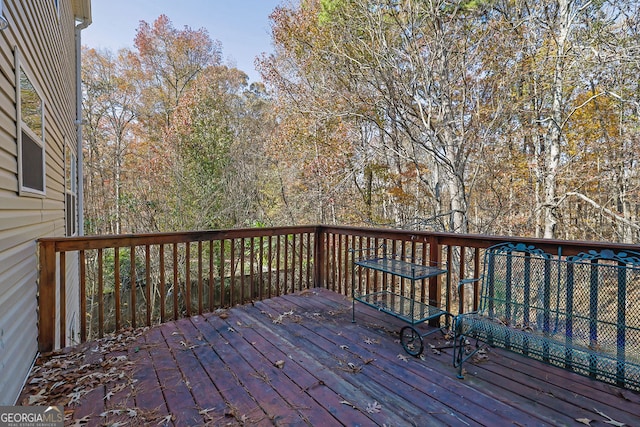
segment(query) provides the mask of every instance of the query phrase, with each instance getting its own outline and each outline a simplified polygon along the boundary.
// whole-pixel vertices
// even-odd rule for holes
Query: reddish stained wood
[[[136,270],[135,266],[136,264],[136,256],[135,245],[130,248],[130,296],[131,294],[130,305],[131,327],[135,328],[137,327],[136,318],[136,310],[137,306],[136,301],[136,287],[137,289]]]
[[[41,242],[39,249],[40,267],[38,287],[38,299],[39,309],[38,313],[39,329],[39,351],[44,352],[53,350],[55,343],[55,327],[56,299],[55,279],[56,271],[55,263],[56,259],[54,242]]]
[[[474,269],[475,277],[479,278],[482,273],[480,265],[480,249],[475,247],[474,252]],[[474,301],[473,310],[478,310],[479,306],[480,294],[480,285],[477,281],[474,284]]]
[[[235,249],[235,238],[230,241],[230,259],[229,263],[230,267],[230,298],[229,305],[232,306],[235,304],[235,300],[234,296],[236,277]]]
[[[191,243],[187,242],[185,245],[185,281],[184,285],[185,289],[185,299],[186,317],[191,316],[192,312],[191,305],[192,301],[191,296],[191,288],[192,290],[191,281]]]
[[[225,240],[220,240],[219,261],[219,265],[220,291],[220,306],[225,308],[225,295],[226,291],[225,289],[226,285],[225,278]]]
[[[151,261],[150,246],[146,244],[145,249],[145,287],[146,309],[146,325],[150,327],[152,319],[151,294],[151,289],[152,285],[151,280]]]
[[[66,347],[66,308],[67,304],[66,297],[66,276],[67,272],[66,265],[66,253],[62,252],[60,255],[60,273],[59,278],[60,282],[59,287],[60,301],[59,308],[60,306],[59,321],[60,347]]]
[[[81,321],[80,330],[80,338],[81,342],[85,342],[87,338],[87,326],[86,287],[86,255],[84,250],[81,250],[79,254],[80,282],[80,323]]]
[[[274,295],[278,296],[281,295],[280,280],[280,268],[281,254],[280,235],[277,235],[276,238],[276,294]]]
[[[291,237],[291,293],[296,292],[296,280],[295,276],[296,266],[296,236],[294,233]]]
[[[240,299],[239,301],[242,305],[245,301],[245,239],[241,237],[240,242]]]
[[[98,261],[98,306],[99,304],[98,313],[98,326],[99,336],[101,339],[104,335],[104,302],[103,298],[104,292],[104,279],[103,275],[104,271],[103,262],[104,262],[103,257],[103,249],[98,249],[98,255],[97,253]]]
[[[284,253],[283,256],[283,266],[284,270],[283,279],[284,279],[283,284],[283,294],[288,294],[288,269],[289,259],[288,254],[289,248],[288,235],[284,235],[283,238]],[[280,276],[280,270],[279,272]]]
[[[306,423],[312,425],[394,425],[408,421],[420,425],[542,425],[573,424],[578,417],[604,421],[592,408],[628,425],[635,425],[640,411],[640,395],[497,349],[489,349],[489,359],[479,364],[470,363],[465,381],[458,380],[452,367],[450,350],[446,349],[439,356],[431,352],[429,344],[442,344],[445,340],[439,333],[428,337],[423,360],[407,356],[396,341],[398,329],[406,323],[361,304],[356,305],[358,323],[351,324],[351,303],[348,298],[320,288],[299,294],[283,296],[228,310],[224,318],[211,314],[184,319],[149,329],[124,352],[135,365],[135,390],[120,391],[106,400],[106,394],[114,388],[100,386],[75,407],[74,419],[93,414],[93,420],[102,421],[95,413],[108,408],[156,409],[158,416],[174,414],[176,425],[200,425],[213,421],[205,413],[220,423],[238,421],[243,417],[254,425]],[[375,401],[380,405],[380,412],[366,412]],[[88,352],[88,357],[110,357],[96,353]],[[285,361],[281,369],[274,366],[279,359]],[[291,312],[275,323],[275,317]]]
[[[255,254],[255,240],[251,236],[249,246],[250,244],[250,251],[249,272],[250,278],[249,276],[250,288],[250,300],[254,300],[257,294],[255,286],[254,268]]]
[[[172,251],[173,259],[172,267],[173,271],[173,319],[177,320],[179,316],[178,309],[178,297],[180,292],[178,270],[178,244],[174,242],[173,247],[173,253]]]
[[[160,282],[159,286],[160,298],[160,315],[161,323],[164,323],[166,318],[165,313],[166,307],[165,303],[166,299],[166,288],[165,265],[165,250],[164,252],[165,245],[161,244],[159,247],[159,264]]]
[[[460,247],[460,258],[462,261],[459,265],[459,279],[462,280],[466,278],[465,274],[466,274],[465,268],[466,264],[466,247]],[[457,295],[459,299],[459,308],[458,313],[453,314],[461,314],[464,310],[465,292],[464,286],[460,286],[457,290],[458,290]]]
[[[300,291],[309,287],[308,272],[308,268],[306,274],[303,271],[303,262],[305,251],[305,239],[308,243],[308,239],[304,238],[308,236],[302,233],[300,236],[299,259],[299,286],[297,290]]]
[[[272,293],[272,237],[270,236],[269,235],[267,245],[268,251],[267,249],[268,255],[267,269],[268,273],[268,290],[267,297],[271,299]]]
[[[203,294],[203,254],[202,243],[200,240],[197,244],[198,252],[198,278],[197,282],[198,290],[198,312],[200,315],[203,314],[204,309]]]
[[[209,240],[209,311],[214,311],[215,307],[215,295],[214,291],[215,289],[214,266],[214,242]]]
[[[120,331],[121,325],[121,313],[120,280],[120,248],[116,247],[114,250],[114,283],[115,305],[115,329]]]

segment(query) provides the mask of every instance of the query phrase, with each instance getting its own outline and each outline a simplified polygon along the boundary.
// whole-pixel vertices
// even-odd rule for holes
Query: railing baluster
[[[225,252],[225,241],[223,238],[220,242],[220,251],[219,264],[220,286],[220,306],[223,307],[225,306],[225,298],[224,296],[226,291],[225,289],[226,285],[225,264],[224,260]]]
[[[61,251],[59,260],[60,270],[59,280],[60,308],[59,320],[60,336],[60,347],[66,347],[66,278],[66,253]]]
[[[280,267],[280,260],[281,252],[280,239],[280,235],[276,235],[276,268],[277,272],[276,277],[276,296],[281,296],[280,281],[280,276],[281,272]]]
[[[214,268],[214,241],[210,239],[209,244],[209,311],[211,312],[215,310],[215,304],[214,293],[215,289]]]
[[[130,290],[131,296],[130,303],[131,323],[131,327],[135,329],[137,325],[136,322],[136,274],[135,263],[136,265],[135,256],[135,246],[131,246],[130,249]]]
[[[268,293],[267,291],[268,298],[271,298],[272,294],[272,236],[268,236],[268,263],[267,267],[268,271]]]
[[[179,284],[178,263],[178,243],[173,243],[173,251],[172,253],[173,259],[173,316],[174,320],[177,320],[179,311],[178,302],[178,298],[180,290]]]
[[[255,251],[255,241],[254,237],[250,237],[250,252],[249,271],[250,295],[249,297],[252,302],[256,296],[255,279],[254,271]]]
[[[104,337],[104,262],[103,258],[104,256],[103,250],[101,247],[98,251],[98,299],[99,305],[98,324],[99,338]]]
[[[145,284],[146,312],[146,325],[151,327],[152,319],[152,315],[153,305],[151,301],[151,289],[152,285],[151,280],[151,248],[149,244],[145,244]]]
[[[203,294],[204,290],[203,285],[203,260],[202,245],[202,241],[198,241],[197,245],[198,249],[198,314],[202,315],[204,311],[203,304]]]
[[[259,260],[258,264],[259,274],[259,299],[262,301],[264,293],[264,240],[263,236],[260,236],[259,241]]]
[[[79,283],[80,289],[80,341],[84,343],[87,339],[87,306],[86,301],[87,297],[86,292],[86,257],[85,250],[80,250],[79,253],[80,285]]]
[[[185,246],[185,300],[186,316],[189,317],[191,316],[191,301],[192,303],[191,294],[191,253],[190,251],[191,243],[186,241]]]
[[[230,307],[236,304],[235,296],[236,272],[236,260],[235,251],[236,239],[231,239],[230,242]]]
[[[460,255],[459,276],[459,280],[465,279],[466,259],[466,247],[462,246],[460,249]],[[458,299],[459,297],[459,302],[458,306],[461,308],[460,315],[464,310],[464,305],[463,305],[465,298],[465,291],[464,286],[459,288]],[[453,268],[450,264],[448,268]]]
[[[245,239],[241,237],[240,242],[240,302],[242,305],[245,301]]]
[[[303,263],[305,234],[300,232],[299,238],[300,236],[299,253],[298,261],[299,263],[298,268],[299,274],[298,272],[299,278],[299,291],[301,291],[308,288],[308,282],[305,283],[303,271]]]
[[[120,251],[118,246],[114,250],[114,285],[115,307],[115,330],[117,331],[121,329],[121,309],[120,286]]]
[[[307,284],[307,288],[313,287],[316,285],[311,283],[311,258],[312,248],[314,247],[314,243],[312,241],[310,233],[307,233],[306,246],[305,245],[306,255],[306,261],[307,263],[306,268]],[[313,262],[316,262],[315,257]]]
[[[165,250],[164,252],[165,245],[160,243],[159,250],[159,257],[160,279],[160,290],[159,288],[160,296],[160,320],[163,324],[165,321],[166,299],[166,288],[165,265]]]
[[[296,234],[292,234],[291,249],[291,291],[294,292],[296,291],[295,268],[296,266]]]

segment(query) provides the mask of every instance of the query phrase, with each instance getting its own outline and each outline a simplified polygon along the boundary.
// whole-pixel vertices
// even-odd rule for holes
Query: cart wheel
[[[400,330],[401,343],[405,351],[409,354],[416,357],[422,353],[423,349],[423,342],[421,334],[417,330],[411,326],[405,326]]]

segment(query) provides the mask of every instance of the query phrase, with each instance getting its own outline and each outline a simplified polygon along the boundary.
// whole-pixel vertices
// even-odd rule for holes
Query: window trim
[[[78,236],[78,231],[79,219],[77,209],[78,211],[78,205],[77,194],[78,190],[77,171],[77,157],[73,148],[65,136],[65,152],[64,156],[65,160],[65,236]]]
[[[46,197],[46,160],[45,115],[45,101],[42,92],[35,81],[32,77],[33,75],[27,65],[22,61],[20,53],[17,47],[14,47],[15,55],[16,117],[18,168],[18,194],[21,196]],[[42,190],[29,187],[24,184],[24,167],[22,159],[23,151],[23,132],[27,133],[30,138],[42,149],[42,162],[41,166],[42,174]],[[21,83],[20,81],[21,73],[24,73],[40,100],[41,104],[41,138],[22,120],[22,106]]]

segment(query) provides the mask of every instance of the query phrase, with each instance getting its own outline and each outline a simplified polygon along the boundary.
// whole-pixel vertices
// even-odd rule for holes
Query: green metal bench
[[[485,249],[483,274],[480,278],[461,280],[459,290],[470,283],[480,281],[481,285],[479,311],[462,313],[463,302],[461,297],[459,315],[455,317],[454,325],[455,341],[453,355],[459,378],[463,378],[463,364],[481,348],[480,343],[504,348],[550,364],[629,389],[640,390],[640,253],[631,252],[593,251],[569,257],[552,255],[534,247],[522,244],[504,243]],[[471,345],[469,340],[475,340],[475,347]]]

